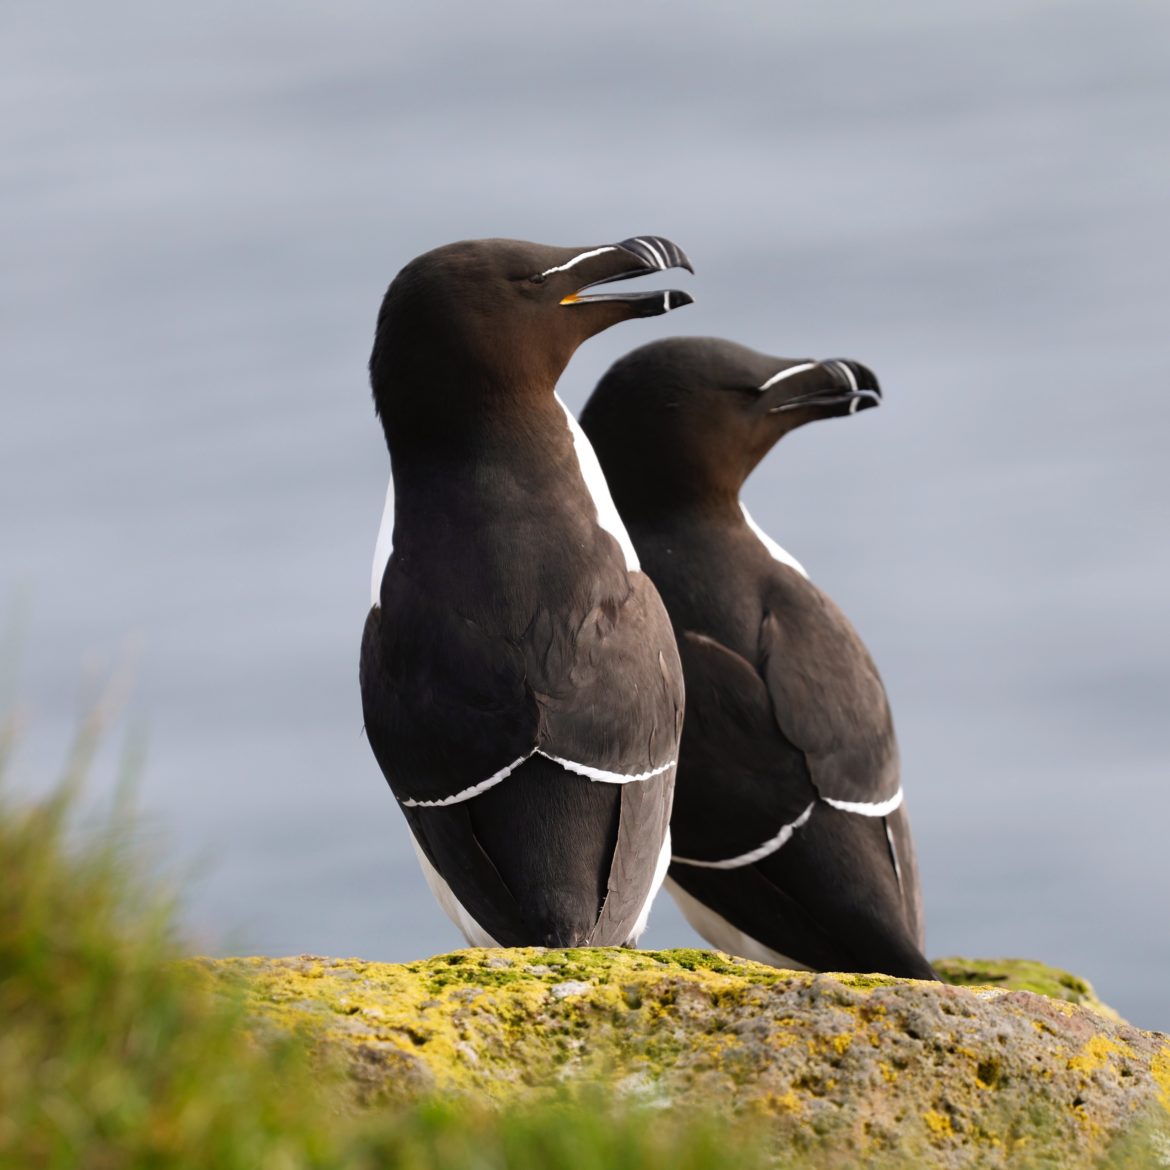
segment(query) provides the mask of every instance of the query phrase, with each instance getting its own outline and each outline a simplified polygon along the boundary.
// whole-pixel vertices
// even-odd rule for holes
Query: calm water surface
[[[576,409],[609,363],[632,345],[675,332],[721,334],[785,356],[856,356],[877,369],[887,393],[883,410],[792,435],[755,474],[745,494],[755,516],[849,612],[880,664],[893,700],[925,883],[931,954],[1034,955],[1083,973],[1134,1022],[1170,1030],[1166,732],[1170,641],[1165,442],[1170,418],[1170,144],[1170,7],[1153,3],[988,2],[965,6],[596,4],[392,6],[349,0],[326,6],[206,3],[193,10],[113,0],[101,6],[8,6],[0,39],[0,188],[5,260],[0,271],[0,603],[23,633],[13,681],[29,716],[16,776],[32,788],[58,763],[89,679],[130,660],[135,680],[121,723],[148,736],[142,795],[152,833],[178,865],[195,868],[188,925],[208,950],[353,954],[394,961],[453,947],[459,939],[427,894],[399,815],[362,737],[355,664],[388,465],[363,373],[378,301],[394,271],[417,252],[455,238],[502,234],[583,246],[650,231],[678,240],[696,262],[695,307],[610,331],[579,352],[560,389]],[[686,945],[695,939],[664,898],[645,943]],[[116,775],[120,725],[98,770],[102,788]]]

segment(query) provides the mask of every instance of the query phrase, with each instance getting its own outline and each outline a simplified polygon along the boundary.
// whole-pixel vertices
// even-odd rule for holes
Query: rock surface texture
[[[1097,1001],[1087,982],[1029,961],[940,960],[935,966],[952,985],[867,976],[783,971],[705,951],[541,950],[466,950],[402,966],[316,957],[197,960],[212,981],[242,991],[259,1028],[305,1028],[325,1053],[340,1056],[363,1103],[400,1100],[437,1092],[475,1094],[502,1102],[590,1081],[638,1102],[736,1110],[769,1127],[788,1149],[845,1157],[838,1165],[876,1162],[914,1166],[1077,1166],[1094,1164],[1110,1150],[1118,1165],[1170,1166],[1170,1037],[1133,1028]]]

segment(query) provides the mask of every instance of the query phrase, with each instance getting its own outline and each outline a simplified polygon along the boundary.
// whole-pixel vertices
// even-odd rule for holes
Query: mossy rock
[[[302,1028],[326,1057],[340,1058],[365,1105],[455,1092],[504,1103],[598,1083],[635,1102],[733,1110],[769,1126],[785,1150],[846,1157],[851,1164],[958,1167],[1088,1166],[1125,1143],[1124,1161],[1143,1166],[1170,1147],[1170,1037],[1133,1028],[1099,1002],[1086,982],[1031,961],[940,960],[938,969],[954,986],[878,976],[783,971],[708,951],[548,950],[464,950],[401,966],[317,957],[197,960],[209,977],[244,994],[259,1030]]]
[[[1086,980],[1069,972],[1049,966],[1035,960],[1014,958],[992,959],[975,959],[948,957],[934,960],[933,965],[943,980],[955,986],[975,986],[1030,991],[1089,1008],[1114,1020],[1122,1019],[1118,1013],[1098,998],[1092,985]]]

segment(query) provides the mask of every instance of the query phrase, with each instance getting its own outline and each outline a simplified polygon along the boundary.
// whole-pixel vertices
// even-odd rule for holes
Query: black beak
[[[694,269],[685,252],[670,240],[663,237],[646,236],[632,238],[622,241],[617,245],[639,258],[643,263],[645,271],[664,270],[672,268],[683,268],[693,274]]]
[[[674,268],[682,268],[693,273],[693,267],[683,250],[667,238],[655,236],[643,236],[626,239],[604,250],[605,254],[590,262],[590,269],[611,269],[592,276],[588,282],[560,300],[561,305],[592,304],[603,302],[619,302],[630,306],[636,316],[647,317],[659,315],[694,302],[694,297],[682,290],[661,290],[583,295],[587,290],[605,284]]]
[[[762,391],[791,374],[795,390],[800,382],[816,379],[818,386],[796,395],[769,409],[769,414],[820,406],[848,406],[842,413],[850,414],[881,405],[881,390],[877,378],[872,370],[858,362],[844,359],[831,359],[826,361],[805,363],[783,371],[764,385]]]

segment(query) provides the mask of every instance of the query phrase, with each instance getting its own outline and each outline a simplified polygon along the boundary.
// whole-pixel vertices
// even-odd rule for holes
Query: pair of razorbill
[[[556,381],[581,342],[619,321],[662,314],[692,301],[684,291],[585,292],[599,285],[691,264],[669,239],[647,236],[575,250],[500,239],[458,243],[421,255],[399,272],[382,303],[370,365],[373,393],[391,457],[392,480],[377,546],[360,669],[365,726],[373,751],[407,819],[425,879],[471,945],[633,945],[664,878],[691,924],[718,948],[779,965],[933,977],[923,953],[920,895],[889,708],[876,668],[849,623],[792,558],[757,528],[738,500],[743,480],[782,435],[804,423],[878,405],[875,375],[854,361],[786,361],[715,339],[685,338],[649,344],[616,363],[598,385],[578,425],[555,394]]]

